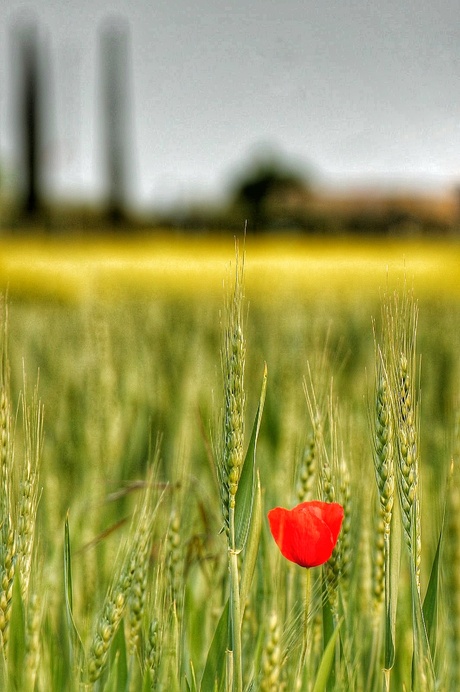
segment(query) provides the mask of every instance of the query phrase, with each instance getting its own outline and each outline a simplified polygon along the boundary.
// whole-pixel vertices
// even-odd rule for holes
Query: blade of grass
[[[414,561],[411,561],[411,580],[413,623],[413,633],[414,647],[412,665],[412,690],[416,691],[421,690],[435,690],[435,675],[428,637],[421,604]]]
[[[436,551],[431,570],[429,581],[425,595],[422,610],[426,628],[430,649],[431,657],[434,664],[436,663],[437,645],[437,635],[440,583],[440,559],[443,540],[446,510],[446,504],[444,508],[441,526],[438,539]],[[446,497],[448,496],[448,492],[446,492]]]
[[[335,654],[335,648],[337,637],[338,637],[342,621],[341,619],[333,632],[323,653],[313,689],[313,692],[323,692],[326,690],[328,682],[333,665]]]
[[[105,692],[123,692],[128,690],[128,666],[126,640],[123,622],[121,622],[118,629],[111,646],[109,672],[108,679],[105,688]]]
[[[72,667],[76,665],[81,669],[84,661],[84,647],[73,617],[73,594],[72,579],[69,519],[68,512],[65,521],[64,550],[64,591],[69,637],[69,649],[70,659]]]
[[[430,644],[431,655],[434,661],[436,653],[437,635],[438,601],[439,585],[440,550],[442,538],[442,530],[439,537],[437,548],[431,571],[430,578],[422,607],[428,637]]]
[[[190,670],[191,680],[190,684],[188,680],[187,679],[187,684],[189,685],[191,692],[198,692],[198,688],[196,678],[195,669],[193,663],[193,661],[190,661]]]
[[[385,637],[384,666],[385,674],[388,678],[389,671],[394,667],[396,649],[395,642],[397,607],[400,572],[401,552],[401,534],[402,530],[398,506],[395,506],[392,517],[391,524],[391,532],[385,541]]]
[[[257,557],[259,546],[262,527],[262,501],[260,479],[258,471],[257,472],[256,487],[252,517],[244,557],[241,573],[240,589],[241,611],[241,622],[243,619],[245,606],[248,598],[253,578]]]
[[[412,690],[435,689],[435,678],[433,662],[431,655],[430,647],[421,600],[415,555],[411,551],[410,558],[410,568],[412,611],[413,645],[412,670]],[[414,536],[411,544],[415,546],[415,536],[417,529],[415,520],[412,523],[412,529]],[[417,510],[415,503],[412,508],[414,516]]]
[[[256,474],[255,467],[257,443],[262,417],[266,393],[267,377],[267,367],[265,363],[264,369],[262,385],[257,412],[255,418],[250,440],[244,461],[236,495],[235,508],[235,541],[237,550],[242,550],[245,546],[250,528],[254,501],[256,481]]]
[[[200,687],[202,692],[207,692],[215,689],[217,684],[217,689],[223,689],[223,684],[225,679],[226,659],[225,653],[228,641],[229,621],[229,600],[227,600],[218,623],[209,649]]]

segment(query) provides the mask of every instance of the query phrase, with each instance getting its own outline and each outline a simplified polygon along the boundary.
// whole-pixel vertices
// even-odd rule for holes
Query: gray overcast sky
[[[371,2],[367,0],[251,0],[187,0],[47,0],[33,4],[0,0],[0,158],[14,166],[10,28],[30,10],[34,10],[47,45],[52,91],[45,155],[50,167],[50,186],[59,193],[96,196],[103,190],[101,125],[98,95],[99,71],[98,30],[105,17],[119,13],[130,21],[133,159],[132,194],[134,201],[144,204],[215,195],[256,146],[265,142],[311,166],[321,180],[342,185],[388,180],[437,187],[460,180],[460,6],[457,0]]]

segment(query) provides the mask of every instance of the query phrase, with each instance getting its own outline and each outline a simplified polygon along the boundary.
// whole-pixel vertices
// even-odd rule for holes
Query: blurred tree
[[[248,222],[249,230],[259,231],[276,221],[277,209],[285,211],[286,206],[285,202],[288,197],[300,197],[304,198],[308,195],[310,184],[305,175],[297,169],[285,163],[277,156],[270,156],[263,159],[259,159],[251,166],[244,171],[235,185],[233,199],[236,206],[243,208]]]

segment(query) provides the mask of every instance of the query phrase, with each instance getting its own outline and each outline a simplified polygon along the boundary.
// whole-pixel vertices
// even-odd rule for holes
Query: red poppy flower
[[[303,567],[308,568],[320,565],[328,561],[336,544],[341,527],[344,514],[343,507],[337,503],[329,503],[317,501],[303,502],[290,510],[279,507],[273,509],[268,512],[268,516],[271,532],[283,556],[289,560]]]

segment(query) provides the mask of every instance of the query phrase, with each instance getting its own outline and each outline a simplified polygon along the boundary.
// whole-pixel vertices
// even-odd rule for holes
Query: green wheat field
[[[355,691],[460,690],[460,244],[309,242],[291,238],[195,240],[165,237],[154,241],[1,241],[0,504],[0,689],[22,691],[291,691],[348,690]],[[337,544],[327,564],[307,570],[283,558],[270,533],[266,512],[277,506],[289,508],[312,499],[341,503],[345,516]]]

